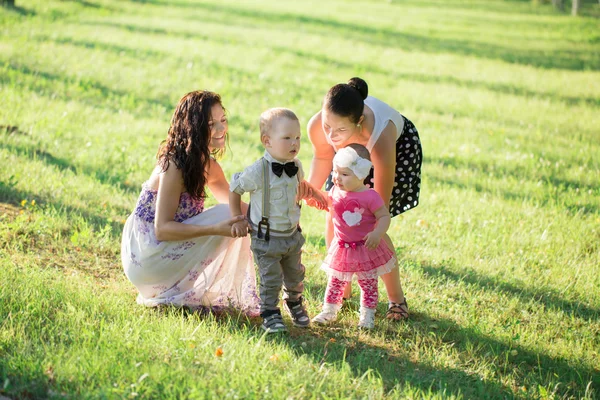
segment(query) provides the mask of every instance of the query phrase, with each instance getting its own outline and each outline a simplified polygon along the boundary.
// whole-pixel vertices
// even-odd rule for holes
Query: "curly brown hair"
[[[207,179],[206,173],[211,156],[220,156],[225,150],[219,149],[211,152],[209,146],[211,139],[211,134],[209,124],[211,120],[211,108],[216,104],[222,105],[220,94],[208,91],[194,91],[183,96],[179,101],[173,114],[167,138],[160,144],[157,155],[158,164],[163,172],[169,168],[171,161],[182,172],[184,187],[191,196],[198,199],[206,197],[205,187]]]

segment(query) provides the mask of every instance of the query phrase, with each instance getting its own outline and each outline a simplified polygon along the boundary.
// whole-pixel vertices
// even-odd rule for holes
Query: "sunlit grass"
[[[365,398],[595,398],[600,391],[600,160],[600,50],[598,40],[600,5],[586,1],[582,17],[575,18],[529,1],[322,1],[249,3],[229,1],[17,1],[18,9],[0,11],[0,280],[0,394],[10,397],[140,398]],[[382,284],[376,330],[367,333],[356,331],[358,304],[356,296],[332,328],[293,329],[286,337],[264,337],[256,321],[238,315],[207,317],[172,309],[150,310],[135,306],[135,290],[121,272],[120,231],[153,164],[155,151],[166,133],[173,108],[184,93],[203,88],[220,92],[230,116],[230,150],[221,162],[228,177],[262,154],[257,131],[259,113],[272,106],[292,107],[305,127],[329,87],[357,75],[367,79],[371,93],[397,107],[418,126],[425,154],[420,206],[394,220],[389,232],[395,244],[412,319],[397,325],[383,320],[386,297]],[[326,281],[319,267],[325,253],[322,213],[304,206],[301,221],[305,235],[306,295],[310,314],[318,313]],[[304,131],[300,160],[310,167],[310,145]]]

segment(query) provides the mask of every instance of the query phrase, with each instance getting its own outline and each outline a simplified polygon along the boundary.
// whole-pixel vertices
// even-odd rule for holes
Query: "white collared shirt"
[[[298,168],[298,174],[289,178],[285,172],[279,177],[273,173],[270,164],[268,169],[270,186],[269,217],[270,234],[274,236],[287,236],[295,231],[300,219],[300,208],[296,198],[299,183],[304,177],[302,165],[299,159],[295,158],[291,160],[285,162],[293,161]],[[230,184],[230,190],[241,195],[246,192],[250,193],[250,201],[251,205],[250,218],[252,229],[256,229],[262,218],[263,184],[263,175],[262,158],[238,173],[233,175]],[[277,162],[266,150],[263,157],[270,163]],[[278,234],[273,231],[291,232],[287,234]]]

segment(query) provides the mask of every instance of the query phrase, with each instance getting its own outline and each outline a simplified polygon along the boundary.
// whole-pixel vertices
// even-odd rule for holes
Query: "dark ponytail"
[[[368,94],[368,86],[366,82],[362,79],[358,77],[354,77],[349,80],[347,84],[352,87],[356,89],[360,94],[363,100],[367,98]]]
[[[363,113],[364,107],[364,100],[368,95],[368,85],[362,78],[354,77],[349,80],[347,84],[338,84],[332,87],[325,96],[324,105],[329,110],[335,114],[344,117],[348,117],[352,123],[358,123]]]

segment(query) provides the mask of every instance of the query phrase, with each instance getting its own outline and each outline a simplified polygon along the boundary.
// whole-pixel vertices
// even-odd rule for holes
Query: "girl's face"
[[[209,122],[209,126],[211,138],[210,140],[209,149],[211,151],[225,148],[225,141],[228,130],[228,122],[227,117],[223,108],[218,102],[211,107],[211,117]]]
[[[365,188],[363,181],[357,177],[351,169],[338,166],[339,165],[334,164],[332,173],[333,183],[341,190],[349,192],[359,191]]]
[[[335,146],[339,148],[344,146],[353,135],[359,131],[359,126],[351,121],[348,117],[342,117],[333,113],[324,106],[321,112],[322,128],[324,132]]]

